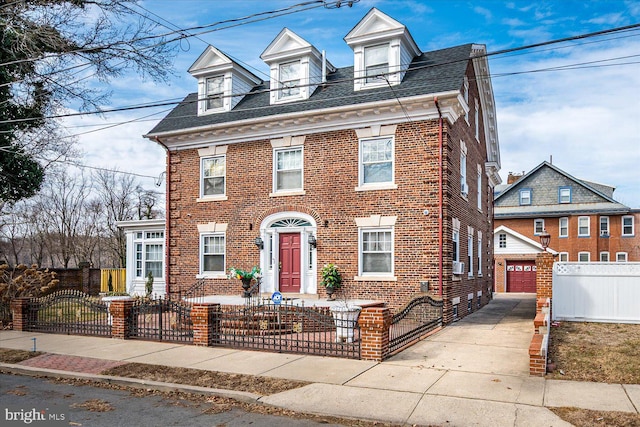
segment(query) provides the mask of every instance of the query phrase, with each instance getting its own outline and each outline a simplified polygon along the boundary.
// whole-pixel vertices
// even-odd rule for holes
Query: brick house
[[[270,81],[262,81],[215,47],[209,46],[188,70],[197,80],[198,93],[192,93],[145,136],[167,149],[167,284],[169,293],[186,289],[202,278],[212,294],[239,295],[239,281],[226,278],[229,267],[262,269],[261,291],[326,297],[325,290],[319,286],[322,265],[335,262],[344,276],[342,291],[347,297],[382,300],[392,307],[399,307],[416,294],[427,292],[444,296],[445,322],[487,303],[493,283],[492,197],[500,166],[495,106],[484,45],[469,44],[423,53],[405,26],[374,8],[343,39],[353,51],[354,66],[335,68],[324,53],[285,27],[260,55],[270,68]]]
[[[556,166],[545,161],[526,174],[519,175],[509,174],[506,186],[497,186],[494,204],[495,292],[535,292],[535,255],[542,251],[539,236],[545,229],[550,235],[549,252],[553,253],[558,261],[587,262],[617,262],[640,261],[640,237],[635,231],[635,225],[640,218],[640,211],[631,209],[613,199],[614,187],[577,179]]]

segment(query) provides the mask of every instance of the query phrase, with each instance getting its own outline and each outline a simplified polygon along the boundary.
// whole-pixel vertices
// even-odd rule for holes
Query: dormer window
[[[224,75],[220,75],[214,77],[206,78],[206,110],[219,109],[223,107],[224,87]]]
[[[368,84],[385,83],[387,78],[386,74],[389,72],[389,45],[386,44],[379,45],[370,47],[366,47],[364,51],[365,71],[366,78],[365,83]]]
[[[236,63],[219,50],[209,45],[189,69],[189,73],[198,80],[198,116],[231,111],[242,99],[245,93],[249,92],[251,88],[261,82],[257,77]]]
[[[300,97],[300,72],[301,70],[300,61],[295,61],[281,64],[279,68],[280,84],[279,98],[281,99],[285,98]]]
[[[405,26],[373,7],[367,14],[344,38],[348,45],[354,50],[354,90],[358,91],[390,85],[393,86],[401,84],[406,72],[414,58],[422,53]]]

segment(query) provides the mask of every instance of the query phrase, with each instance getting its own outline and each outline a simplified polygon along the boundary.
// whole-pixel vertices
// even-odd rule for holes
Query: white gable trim
[[[538,253],[544,251],[541,244],[503,225],[502,225],[494,229],[494,236],[503,233],[509,235],[513,238],[518,240],[527,245],[531,247],[533,253]],[[509,246],[506,248],[500,248],[496,244],[493,251],[497,254],[504,254],[513,253],[509,251]],[[558,254],[558,252],[548,247],[545,251],[554,255]]]

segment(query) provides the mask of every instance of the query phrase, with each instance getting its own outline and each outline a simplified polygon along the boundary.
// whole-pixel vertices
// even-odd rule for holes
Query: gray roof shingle
[[[327,76],[327,84],[317,88],[309,99],[284,104],[270,105],[269,98],[269,82],[264,82],[256,87],[238,103],[232,111],[228,112],[197,116],[197,93],[191,93],[150,131],[151,135],[261,117],[366,103],[411,96],[460,90],[472,50],[472,43],[424,53],[413,60],[400,85],[394,86],[393,90],[387,87],[357,91],[353,90],[353,67],[340,68]]]

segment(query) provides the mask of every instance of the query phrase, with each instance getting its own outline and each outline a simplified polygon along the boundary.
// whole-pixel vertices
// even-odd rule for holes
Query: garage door
[[[536,270],[535,261],[509,261],[507,265],[507,292],[517,292],[536,293]]]

